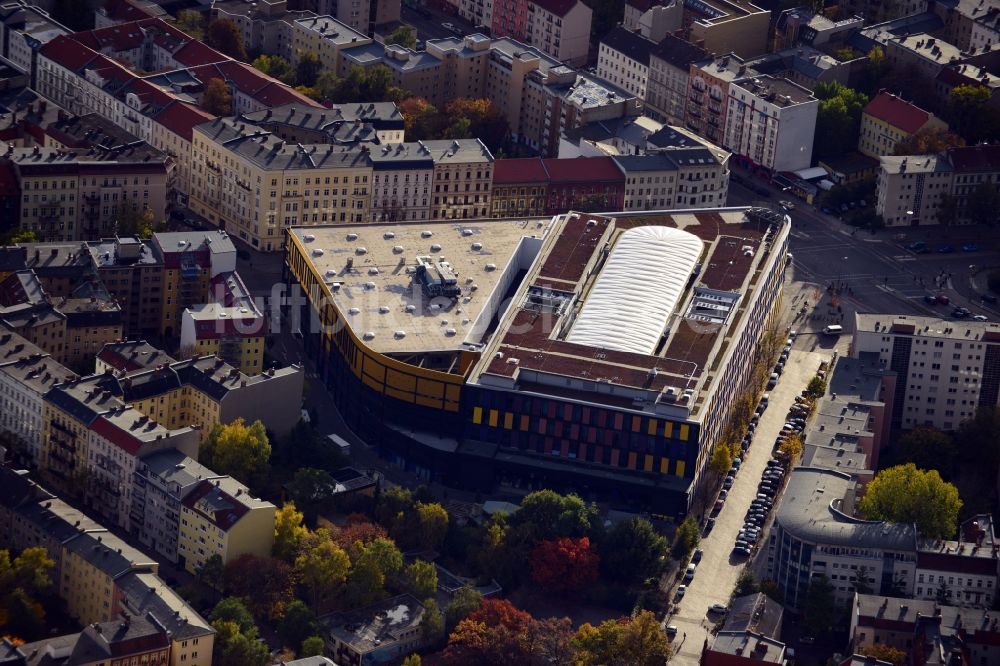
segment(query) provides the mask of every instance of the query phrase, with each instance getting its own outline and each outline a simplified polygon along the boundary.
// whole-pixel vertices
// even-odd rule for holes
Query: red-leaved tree
[[[498,666],[566,663],[572,626],[568,618],[552,618],[540,620],[512,605],[509,601],[487,598],[481,602],[480,607],[457,625],[442,656],[445,666],[466,666],[471,663],[483,666]]]
[[[225,576],[227,593],[232,596],[242,598],[257,621],[262,622],[279,618],[283,615],[286,606],[295,599],[295,578],[291,567],[284,561],[269,557],[260,557],[250,554],[245,554],[225,565]]]
[[[530,562],[531,572],[533,581],[549,591],[556,593],[565,593],[577,591],[597,579],[599,558],[592,547],[588,537],[580,538],[563,538],[541,541],[533,550]]]

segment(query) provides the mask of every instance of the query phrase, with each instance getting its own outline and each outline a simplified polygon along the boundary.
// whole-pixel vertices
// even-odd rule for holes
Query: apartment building
[[[290,22],[288,59],[294,66],[305,53],[313,53],[317,55],[324,69],[338,71],[340,64],[340,53],[343,48],[372,43],[372,39],[367,36],[368,28],[360,29],[354,28],[331,16],[311,16],[298,18]]]
[[[658,43],[665,35],[682,32],[684,21],[684,0],[625,0],[622,24],[628,30],[640,33]]]
[[[925,540],[921,542],[917,561],[915,599],[938,600],[943,595],[951,605],[988,609],[993,608],[997,593],[998,571],[1000,567],[997,555],[1000,544],[997,540],[991,514],[980,514],[964,522],[959,529],[959,540]]]
[[[56,565],[52,576],[55,592],[66,602],[68,612],[82,624],[123,621],[125,617],[145,617],[151,612],[168,633],[170,640],[169,666],[211,666],[215,630],[157,575],[158,564],[140,551],[133,548],[84,514],[28,479],[26,472],[1,466],[0,479],[6,491],[0,499],[0,524],[7,528],[0,531],[0,546],[17,551],[36,546],[45,548]]]
[[[682,126],[685,121],[692,65],[711,59],[711,54],[703,48],[692,43],[668,34],[649,53],[649,67],[645,93],[646,113],[665,123]]]
[[[84,284],[78,291],[77,297],[54,300],[53,305],[65,318],[66,325],[64,362],[71,367],[86,367],[100,349],[107,343],[123,337],[123,315],[121,307],[115,302],[101,285],[94,287]]]
[[[804,45],[816,47],[835,41],[842,41],[853,32],[862,29],[865,22],[862,17],[848,13],[841,14],[845,17],[835,21],[820,13],[815,13],[804,7],[795,7],[781,11],[775,25],[775,52]]]
[[[267,319],[257,305],[237,272],[219,274],[213,279],[210,290],[211,300],[207,303],[187,307],[182,314],[180,330],[180,349],[199,356],[210,355],[217,356],[247,375],[255,375],[263,371],[265,338],[270,331]]]
[[[175,166],[172,180],[168,179],[168,198],[176,204],[186,206],[191,186],[191,143],[194,126],[211,121],[214,117],[192,104],[178,100],[173,100],[151,116],[150,144],[172,158]]]
[[[90,425],[87,502],[105,523],[114,525],[126,531],[131,529],[130,518],[133,495],[132,480],[138,466],[140,458],[158,451],[175,450],[190,456],[197,456],[201,434],[195,429],[188,426],[171,431],[135,409],[123,405],[98,416]]]
[[[401,8],[401,0],[349,0],[333,2],[332,0],[309,0],[303,5],[318,14],[334,14],[336,19],[356,31],[367,35],[372,34],[375,28],[399,21]]]
[[[593,11],[580,0],[502,0],[498,2],[487,2],[485,8],[482,3],[466,1],[459,3],[459,14],[476,25],[488,26],[493,37],[510,37],[536,47],[556,59],[571,65],[583,65],[587,60]]]
[[[925,224],[939,224],[938,211],[942,197],[951,194],[954,177],[953,165],[944,157],[935,155],[885,156],[879,158],[879,166],[876,179],[876,211],[882,218],[887,226],[907,226]]]
[[[232,119],[220,119],[195,128],[192,146],[192,161],[195,178],[190,199],[191,209],[253,246],[264,251],[276,250],[281,246],[284,229],[295,225],[363,222],[370,218],[372,163],[366,148],[338,148],[332,144],[307,146],[284,141],[266,132],[249,127]]]
[[[132,479],[128,480],[132,486],[132,502],[129,521],[132,533],[145,546],[174,563],[178,563],[178,541],[180,533],[181,502],[204,480],[212,481],[223,476],[207,468],[183,453],[174,449],[168,449],[141,457]]]
[[[886,91],[881,91],[865,107],[862,113],[858,148],[859,152],[874,158],[893,154],[898,143],[916,134],[922,130],[947,130],[949,125],[931,113]]]
[[[734,82],[748,75],[748,70],[744,60],[732,53],[715,58],[692,62],[688,82],[688,88],[685,98],[685,126],[717,145],[722,145],[726,139],[729,113],[729,89]]]
[[[124,376],[104,377],[100,385],[111,394],[168,429],[175,430],[195,425],[200,426],[200,435],[203,440],[215,425],[230,423],[241,417],[249,424],[259,419],[269,431],[280,437],[288,433],[300,419],[303,376],[301,367],[293,366],[277,369],[271,368],[260,374],[249,376],[212,355],[168,363],[166,358],[158,365],[145,370],[129,372]]]
[[[335,657],[337,661],[347,664],[384,663],[421,649],[427,643],[419,626],[424,615],[424,607],[414,596],[403,594],[353,611],[331,614],[320,618],[327,652]],[[372,639],[373,632],[377,629],[381,639]]]
[[[543,159],[536,158],[497,159],[494,165],[492,190],[491,217],[499,218],[512,217],[539,217],[545,214],[549,176]]]
[[[305,9],[289,10],[287,0],[261,0],[254,2],[247,2],[243,0],[217,0],[211,3],[210,20],[229,19],[240,29],[247,52],[263,53],[281,56],[293,64],[292,53],[292,25],[296,19],[314,17],[314,13]]]
[[[274,537],[274,521],[277,508],[271,503],[251,496],[245,486],[228,477],[202,480],[181,500],[178,546],[178,561],[191,573],[196,573],[208,558],[218,554],[226,564],[245,554],[266,557],[270,555]]]
[[[855,335],[852,341],[851,355],[867,352],[878,354],[879,362],[897,374],[892,417],[893,427],[908,429],[924,425],[943,430],[954,430],[963,421],[972,417],[979,406],[996,406],[1000,400],[1000,337],[1000,325],[987,322],[945,320],[933,317],[860,314],[855,316]]]
[[[73,374],[49,354],[19,335],[5,331],[0,333],[0,427],[13,441],[11,456],[19,464],[37,468],[41,460],[43,429],[42,425],[43,397],[54,385],[67,380]]]
[[[564,132],[591,122],[637,116],[642,111],[642,102],[633,95],[601,79],[572,69],[537,48],[509,38],[492,39],[477,34],[459,38],[429,40],[425,51],[413,51],[397,46],[371,44],[342,50],[341,76],[346,76],[351,66],[370,67],[384,64],[392,75],[394,85],[423,97],[440,108],[456,97],[489,98],[507,119],[514,141],[548,156],[558,156],[559,140]]]
[[[391,144],[404,142],[405,120],[394,102],[372,102],[335,105],[319,110],[310,105],[298,104],[288,104],[253,113],[242,113],[236,120],[258,127],[287,142],[307,144],[334,144],[342,146],[358,146],[366,144]]]
[[[165,232],[153,234],[151,247],[153,255],[162,262],[163,270],[161,282],[162,292],[159,333],[167,338],[179,335],[183,311],[190,307],[208,302],[211,297],[212,280],[220,275],[234,272],[236,265],[236,249],[225,231],[192,231],[188,232]]]
[[[543,160],[545,169],[549,175],[545,214],[554,215],[561,211],[573,210],[592,211],[606,211],[623,210],[625,189],[625,176],[612,157],[593,157],[595,158],[555,159]]]
[[[54,148],[15,148],[8,144],[0,162],[10,164],[20,192],[20,214],[16,224],[18,229],[35,232],[41,240],[62,241],[90,240],[115,234],[118,219],[131,211],[152,210],[157,220],[166,218],[166,192],[169,157],[147,144],[87,150]]]
[[[685,2],[684,25],[687,31],[687,39],[713,53],[734,53],[743,58],[754,57],[768,52],[768,33],[770,25],[770,12],[744,0],[703,0],[699,2]]]
[[[619,25],[614,28],[600,40],[597,67],[597,75],[641,99],[647,99],[647,82],[649,75],[651,55],[658,47],[657,43]]]
[[[434,173],[434,160],[429,150],[421,143],[397,143],[374,148],[369,154],[373,168],[371,222],[420,220],[427,219],[431,209],[431,190]]]
[[[176,360],[144,340],[132,340],[130,341],[118,341],[104,345],[95,358],[95,374],[102,374],[109,373],[123,376],[155,368],[164,364],[173,364]]]
[[[729,173],[728,160],[706,148],[685,148],[659,151],[655,154],[636,156],[616,156],[612,158],[625,175],[624,210],[660,210],[714,207],[724,207],[728,191]]]
[[[44,9],[21,2],[8,2],[0,6],[0,55],[13,66],[29,76],[29,81],[33,81],[37,71],[37,52],[41,46],[61,35],[70,34],[70,30],[51,17]]]
[[[89,624],[79,633],[47,638],[15,647],[5,642],[3,649],[10,645],[11,649],[5,654],[0,647],[0,661],[16,666],[27,666],[29,656],[66,654],[69,658],[69,663],[94,666],[107,663],[122,664],[165,665],[169,662],[170,642],[168,632],[152,613],[144,617],[126,616],[116,621]]]
[[[9,274],[0,283],[0,321],[7,330],[17,334],[50,354],[59,362],[63,362],[67,356],[66,317],[55,309],[37,277],[30,269]]]
[[[480,139],[438,140],[420,142],[433,160],[433,199],[431,204],[430,219],[473,219],[485,217],[489,214],[493,174],[493,156]]]
[[[928,3],[924,0],[896,0],[892,2],[885,2],[881,0],[845,0],[841,5],[841,13],[848,16],[862,16],[867,24],[883,22],[920,13],[926,10]]]
[[[133,237],[116,237],[93,242],[87,245],[97,276],[107,291],[122,308],[122,337],[154,335],[159,332],[162,316],[162,302],[165,294],[162,289],[164,266],[161,256],[156,252],[154,243]]]
[[[803,169],[811,166],[813,145],[819,102],[808,90],[785,79],[778,79],[765,75],[761,76],[734,81],[728,88],[727,116],[723,146],[746,163],[769,170],[773,173]]]

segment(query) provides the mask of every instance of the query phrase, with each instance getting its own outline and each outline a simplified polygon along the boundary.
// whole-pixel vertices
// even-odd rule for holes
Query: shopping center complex
[[[588,498],[674,516],[684,514],[737,399],[748,383],[757,348],[777,311],[786,264],[788,219],[767,209],[728,208],[720,209],[595,214],[573,213],[543,218],[296,227],[288,231],[287,280],[300,285],[306,297],[299,325],[309,352],[349,426],[390,461],[428,480],[486,493],[495,488],[573,490]]]

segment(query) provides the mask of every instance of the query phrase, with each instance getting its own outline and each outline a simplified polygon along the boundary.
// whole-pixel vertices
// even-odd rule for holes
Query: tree
[[[451,101],[446,105],[445,110],[447,117],[453,119],[467,119],[470,135],[481,139],[488,148],[495,152],[499,150],[509,133],[509,127],[505,116],[492,102],[489,98],[472,99],[468,98],[458,98]]]
[[[1000,205],[1000,193],[993,183],[982,182],[976,186],[969,198],[967,208],[967,214],[971,222],[978,224],[985,224],[994,225],[996,218],[997,210]]]
[[[436,600],[432,597],[426,597],[423,603],[424,607],[424,615],[421,621],[421,630],[424,638],[428,641],[436,641],[441,638],[444,634],[445,629],[444,616],[440,609]]]
[[[822,378],[818,376],[814,376],[808,384],[806,389],[808,396],[814,399],[818,399],[825,395],[827,387],[826,381]]]
[[[364,544],[372,541],[378,538],[387,538],[388,534],[382,526],[365,520],[352,522],[348,516],[348,523],[338,532],[333,537],[335,542],[346,550],[353,547],[355,543],[359,542]]]
[[[834,595],[834,589],[827,576],[812,577],[805,594],[802,606],[801,621],[804,627],[814,636],[828,631],[836,619],[837,612]]]
[[[699,526],[695,518],[689,515],[678,527],[675,533],[672,549],[672,553],[676,559],[685,559],[696,549],[700,539],[700,531]]]
[[[35,597],[44,592],[51,586],[50,571],[56,563],[48,556],[46,548],[34,547],[25,549],[12,561],[9,550],[0,550],[0,627],[5,633],[18,638],[34,638],[43,633],[45,626],[45,610]]]
[[[936,470],[920,470],[912,462],[902,465],[881,470],[868,485],[865,495],[859,505],[860,513],[869,519],[915,524],[918,533],[927,538],[946,539],[954,534],[962,502],[954,485],[944,482]]]
[[[438,503],[430,503],[426,504],[419,502],[416,505],[417,523],[422,537],[420,543],[424,548],[435,550],[439,549],[443,543],[448,533],[449,517],[444,507]]]
[[[396,44],[404,47],[410,49],[416,48],[416,35],[414,29],[406,25],[401,25],[386,39],[385,44],[390,45]]]
[[[307,519],[312,525],[317,516],[317,512],[321,506],[332,498],[336,490],[336,483],[330,474],[325,470],[308,467],[297,469],[292,481],[287,486],[289,496],[294,502],[297,507],[301,507]]]
[[[226,83],[221,78],[210,78],[206,84],[202,102],[203,108],[209,113],[220,116],[225,116],[231,114],[232,102],[232,96]]]
[[[796,433],[794,433],[787,436],[778,447],[778,450],[781,455],[786,456],[792,466],[796,465],[804,450],[804,445],[800,435]]]
[[[320,629],[313,612],[302,600],[293,600],[285,609],[284,615],[277,627],[278,635],[286,646],[293,647],[301,644],[305,639],[318,633]]]
[[[416,502],[410,490],[397,486],[393,486],[380,493],[376,505],[374,515],[376,521],[387,528],[391,533],[398,523],[404,522],[415,506]]]
[[[240,627],[236,622],[228,620],[216,620],[211,623],[216,632],[214,658],[213,662],[220,666],[263,666],[269,657],[268,649],[266,644],[258,640],[258,630],[254,625],[242,632]]]
[[[401,570],[403,562],[402,554],[391,540],[383,538],[377,538],[366,544],[357,543],[351,550],[354,558],[348,582],[347,590],[348,598],[358,605],[367,605],[383,597],[386,581],[395,578]]]
[[[542,541],[533,550],[530,562],[532,581],[549,591],[558,594],[577,592],[594,582],[597,578],[599,557],[595,552],[588,537],[574,538],[564,538]]]
[[[156,225],[154,211],[148,207],[144,208],[130,202],[122,202],[115,208],[115,234],[121,236],[136,236],[142,238],[150,238]]]
[[[920,469],[935,469],[948,477],[954,470],[957,461],[958,451],[952,438],[945,433],[930,427],[921,426],[907,432],[898,439],[899,460],[910,462]]]
[[[320,536],[316,543],[307,548],[296,558],[294,568],[302,584],[311,597],[313,610],[318,609],[327,597],[335,591],[346,579],[351,566],[350,559],[343,549],[332,542],[326,534]]]
[[[785,601],[784,594],[775,580],[765,580],[760,583],[760,592],[772,599],[779,604],[784,605]]]
[[[952,147],[966,146],[964,139],[956,134],[950,132],[945,128],[935,128],[922,129],[897,143],[894,150],[894,155],[932,155],[940,153]]]
[[[421,666],[421,657],[417,654],[412,654],[405,657],[402,663],[402,666]]]
[[[313,52],[306,52],[301,55],[296,65],[295,74],[295,80],[298,85],[310,87],[315,85],[319,74],[322,69],[322,63],[318,55]]]
[[[325,651],[325,644],[323,638],[317,635],[313,635],[302,641],[301,648],[298,653],[299,658],[303,658],[312,656],[323,655]]]
[[[818,83],[813,93],[819,101],[817,116],[814,150],[815,156],[837,156],[855,149],[859,138],[861,115],[863,108],[869,101],[867,96],[838,82]]]
[[[200,41],[204,40],[204,29],[205,21],[204,17],[200,12],[189,9],[178,11],[174,26],[186,33],[193,38]]]
[[[719,476],[724,476],[732,466],[732,455],[729,447],[721,443],[716,446],[709,463],[710,470]]]
[[[470,118],[461,117],[453,119],[449,125],[442,131],[441,139],[457,140],[461,140],[473,138],[472,124]]]
[[[294,502],[286,502],[275,514],[275,532],[272,550],[273,555],[289,563],[293,562],[298,553],[299,547],[303,538],[309,534],[308,529],[303,526],[303,514],[297,510]]]
[[[760,590],[757,582],[752,573],[748,570],[744,570],[740,575],[735,586],[733,594],[734,597],[740,597],[756,593]]]
[[[337,79],[333,90],[329,97],[334,103],[366,102],[399,101],[403,96],[401,90],[393,84],[393,74],[385,65],[379,65],[366,69],[356,65],[351,67],[346,77]],[[318,78],[317,85],[325,95],[324,87],[330,83],[330,79],[326,79],[321,82]]]
[[[951,601],[951,590],[945,582],[942,576],[939,580],[939,584],[935,593],[935,599],[939,605],[950,605]]]
[[[854,589],[859,594],[873,594],[873,589],[872,584],[874,580],[872,577],[872,570],[865,566],[859,566],[856,572],[854,582]]]
[[[244,632],[256,627],[252,615],[242,600],[236,597],[231,596],[222,599],[215,606],[210,615],[211,622],[221,621],[232,622],[236,624],[240,632]]]
[[[941,193],[939,200],[936,216],[938,223],[944,226],[949,226],[955,224],[958,219],[958,199],[949,193]]]
[[[13,230],[8,236],[4,242],[4,245],[11,245],[31,243],[35,243],[39,242],[39,238],[36,232],[31,230]]]
[[[409,97],[399,102],[399,110],[404,119],[404,131],[408,140],[423,140],[437,138],[441,130],[439,126],[440,120],[438,110],[425,99],[420,97]]]
[[[997,136],[998,126],[998,115],[996,111],[988,106],[991,98],[991,93],[988,87],[976,84],[955,86],[949,94],[946,112],[946,116],[951,127],[971,145]]]
[[[4,634],[16,637],[36,637],[45,632],[45,611],[42,605],[31,596],[25,589],[18,587],[3,599],[3,604],[0,610],[0,625]]]
[[[893,666],[904,666],[907,662],[907,653],[902,650],[892,647],[885,643],[875,643],[868,646],[862,646],[859,650],[862,655],[874,657],[879,660],[893,664]]]
[[[432,596],[436,591],[438,583],[437,575],[437,571],[434,565],[428,562],[421,560],[417,560],[406,568],[404,576],[406,586],[415,597],[420,598],[426,598]]]
[[[489,598],[483,600],[481,607],[459,623],[449,638],[448,645],[442,654],[442,662],[448,666],[464,666],[471,663],[480,666],[506,666],[510,664],[564,664],[569,650],[569,639],[571,635],[571,625],[568,618],[543,620],[537,620],[529,614],[513,606],[509,601]]]
[[[281,560],[269,557],[261,557],[246,553],[225,565],[225,578],[227,582],[227,593],[243,599],[251,612],[258,621],[270,621],[283,616],[288,605],[295,601],[295,583],[292,570],[289,564]]]
[[[221,18],[212,21],[208,26],[206,41],[207,44],[236,60],[243,62],[247,61],[247,56],[242,33],[237,25],[231,19]]]
[[[226,574],[225,570],[226,566],[220,554],[214,554],[208,558],[197,568],[196,573],[198,580],[220,593],[225,588]]]
[[[586,503],[576,494],[560,495],[552,490],[542,490],[530,493],[524,497],[518,510],[509,517],[511,526],[524,529],[535,541],[564,537],[594,536],[599,522],[599,515],[596,505]]]
[[[280,80],[286,83],[290,83],[295,80],[295,71],[287,60],[280,56],[276,55],[261,54],[250,64],[256,69],[267,75]]]
[[[467,586],[460,589],[455,593],[445,609],[445,616],[447,627],[451,629],[479,607],[483,598],[482,594],[479,591]]]
[[[265,477],[271,451],[271,447],[264,426],[259,419],[247,427],[241,417],[226,425],[216,424],[201,447],[199,458],[202,463],[219,473],[229,475],[250,486],[254,485]]]
[[[619,522],[613,527],[601,545],[601,558],[600,562],[602,574],[605,578],[626,583],[636,583],[660,574],[668,548],[667,539],[656,532],[650,522],[641,518],[633,518]]]
[[[618,620],[606,620],[596,627],[589,624],[583,624],[570,642],[574,652],[573,661],[575,666],[662,666],[671,656],[670,645],[654,614],[644,610],[630,618],[622,618]]]
[[[847,62],[851,60],[855,59],[855,54],[854,50],[850,47],[845,47],[836,50],[834,54],[836,59],[841,62]]]

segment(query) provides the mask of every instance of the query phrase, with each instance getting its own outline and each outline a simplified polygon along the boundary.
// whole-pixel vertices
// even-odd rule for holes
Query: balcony
[[[703,97],[700,95],[691,95],[689,98],[692,103],[699,105],[703,104]]]

